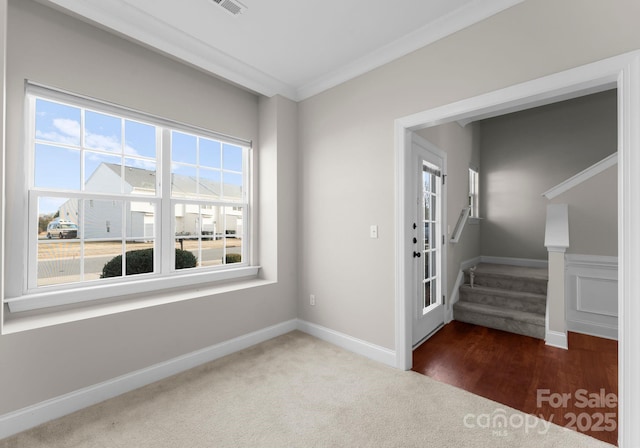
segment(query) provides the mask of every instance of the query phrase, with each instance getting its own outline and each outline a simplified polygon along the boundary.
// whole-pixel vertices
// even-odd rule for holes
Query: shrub
[[[126,275],[132,275],[153,272],[153,248],[136,250],[126,252]],[[100,278],[117,277],[122,275],[122,256],[118,255],[106,263],[103,268],[102,273]],[[197,262],[197,258],[190,252],[185,250],[176,249],[175,261],[177,269],[191,268],[196,266]]]
[[[225,255],[225,263],[228,264],[237,263],[241,262],[241,254],[233,253],[229,253]]]
[[[175,265],[176,269],[192,268],[197,265],[197,258],[192,252],[185,250],[180,249],[176,249],[175,258]]]

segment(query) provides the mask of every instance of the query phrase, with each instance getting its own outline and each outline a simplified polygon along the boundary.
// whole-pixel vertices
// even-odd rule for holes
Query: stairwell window
[[[469,168],[469,192],[468,196],[469,214],[469,218],[479,218],[479,174],[478,170],[473,168]]]
[[[26,138],[25,163],[28,173],[23,189],[28,206],[28,234],[24,242],[27,270],[20,286],[12,285],[7,302],[12,312],[77,302],[127,293],[143,292],[168,286],[172,287],[248,275],[241,268],[249,267],[249,231],[250,207],[248,181],[250,142],[148,115],[117,106],[29,84],[26,93]]]

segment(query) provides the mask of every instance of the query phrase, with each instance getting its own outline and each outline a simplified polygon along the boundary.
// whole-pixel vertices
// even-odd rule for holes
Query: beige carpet
[[[107,448],[292,447],[606,447],[611,446],[584,435],[552,425],[544,426],[541,420],[413,372],[403,372],[371,361],[299,332],[294,332],[75,413],[0,442],[0,448],[69,448],[76,447]],[[506,419],[506,426],[499,426]]]

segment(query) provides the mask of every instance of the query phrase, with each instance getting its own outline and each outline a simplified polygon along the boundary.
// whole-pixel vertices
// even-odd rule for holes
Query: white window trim
[[[479,198],[480,193],[479,190],[479,169],[473,166],[469,166],[469,190],[468,194],[470,198],[472,197],[471,172],[475,173],[476,184],[474,185],[475,189],[475,201],[469,201],[471,202],[468,207],[469,211],[468,219],[471,224],[476,224],[480,221]]]
[[[251,219],[252,202],[250,193],[252,177],[249,170],[252,158],[252,142],[132,110],[128,108],[27,82],[25,92],[25,106],[35,96],[94,110],[98,105],[101,112],[153,124],[164,129],[168,134],[173,130],[188,133],[230,144],[247,148],[247,156],[243,158],[243,170],[245,174],[242,203],[237,204],[243,208],[242,220],[243,261],[239,263],[187,271],[173,269],[173,253],[175,229],[175,220],[171,220],[171,213],[156,213],[156,229],[171,229],[164,232],[159,230],[156,235],[156,247],[160,257],[156,257],[154,273],[79,283],[33,288],[21,279],[21,295],[6,297],[4,301],[12,312],[18,312],[111,299],[120,300],[124,297],[147,294],[169,289],[190,287],[202,290],[215,287],[216,282],[256,278],[260,269],[258,265],[251,265],[252,255],[254,245]],[[126,197],[130,201],[149,201],[170,209],[177,203],[184,202],[229,207],[234,205],[230,202],[171,198],[171,172],[167,169],[162,169],[162,180],[158,179],[162,189],[156,196]],[[26,158],[32,157],[34,126],[33,120],[28,116],[30,109],[25,107]],[[170,160],[170,146],[165,138],[157,158],[159,169],[163,160]],[[25,234],[24,247],[28,249],[24,273],[29,271],[35,263],[28,263],[35,245],[29,241],[29,236]],[[32,183],[29,178],[16,181],[25,183],[21,186],[27,200],[41,189],[29,188]],[[25,210],[23,219],[27,219],[28,225],[25,233],[33,231],[33,226],[37,226],[37,220],[30,219],[34,210]],[[156,269],[161,256],[163,271]],[[25,159],[27,168],[32,166],[31,160]],[[81,197],[85,192],[73,192]],[[34,207],[32,200],[29,207]]]

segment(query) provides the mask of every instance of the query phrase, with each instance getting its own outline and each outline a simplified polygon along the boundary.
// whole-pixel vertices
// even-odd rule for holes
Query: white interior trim
[[[301,101],[352,79],[448,36],[520,3],[525,0],[487,0],[473,2],[437,20],[427,24],[421,28],[383,47],[340,68],[297,88],[297,100]]]
[[[297,329],[298,319],[294,319],[269,327],[190,353],[103,382],[0,416],[0,439],[13,435],[36,426],[114,397],[225,356]]]
[[[391,366],[395,365],[395,355],[393,351],[321,326],[297,319],[293,319],[251,333],[144,368],[46,401],[0,416],[0,439],[2,439],[79,410],[190,369],[295,330],[299,330],[355,353]]]
[[[352,352],[361,355],[378,362],[394,367],[396,363],[396,357],[394,351],[348,335],[322,326],[298,319],[297,324],[297,329],[308,334]]]
[[[545,337],[545,344],[550,346],[567,350],[568,348],[568,343],[567,334],[565,333],[553,331],[547,329]]]
[[[268,97],[278,94],[298,102],[363,74],[474,24],[524,1],[520,0],[492,0],[474,1],[375,51],[329,73],[320,76],[304,85],[291,85],[270,75],[163,21],[154,17],[135,7],[129,2],[114,0],[107,2],[100,0],[35,0],[41,3],[66,11],[70,11],[101,26],[133,40],[157,49],[208,72]]]
[[[615,152],[597,163],[566,180],[542,194],[545,197],[550,200],[577,186],[593,177],[618,163],[618,154]]]
[[[459,301],[459,291],[460,287],[464,284],[464,273],[463,269],[467,269],[462,267],[459,271],[448,303],[446,313],[445,324],[450,323],[454,319],[453,310],[453,305]]]
[[[640,343],[640,302],[634,299],[640,296],[640,243],[640,208],[637,203],[640,192],[640,127],[640,51],[635,51],[471,98],[400,118],[395,121],[396,209],[396,249],[395,254],[396,278],[396,366],[407,370],[411,365],[411,322],[406,293],[410,281],[408,262],[409,258],[405,243],[409,239],[407,222],[405,168],[408,146],[413,131],[453,121],[468,120],[489,113],[502,113],[515,108],[522,109],[543,101],[551,102],[569,96],[575,97],[589,90],[618,86],[618,133],[619,233],[619,259],[620,265],[619,310],[619,447],[640,446],[640,425],[635,424],[640,418],[640,359],[636,351]]]

